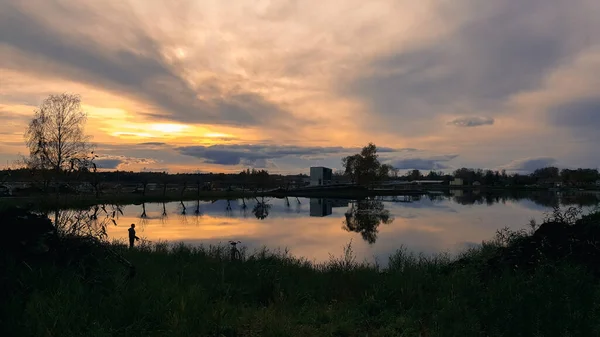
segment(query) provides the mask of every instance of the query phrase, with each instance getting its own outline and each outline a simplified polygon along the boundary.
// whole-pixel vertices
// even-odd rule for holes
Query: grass
[[[263,250],[245,254],[243,261],[229,261],[227,247],[192,247],[166,244],[144,245],[132,250],[117,242],[111,246],[137,267],[137,276],[128,280],[123,265],[103,260],[93,272],[82,272],[80,268],[67,268],[45,263],[25,265],[7,263],[2,288],[12,290],[6,301],[2,301],[1,336],[321,336],[600,336],[600,284],[584,270],[568,265],[549,266],[532,274],[500,272],[489,280],[481,280],[475,268],[448,270],[450,258],[442,255],[431,258],[409,254],[403,249],[391,256],[386,269],[355,261],[350,244],[339,256],[323,264],[313,264],[285,253]],[[486,245],[463,253],[470,258],[483,258],[493,246]]]

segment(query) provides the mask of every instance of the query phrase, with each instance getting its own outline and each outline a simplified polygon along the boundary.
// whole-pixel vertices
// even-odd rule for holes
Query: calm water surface
[[[225,243],[229,240],[240,240],[243,246],[251,251],[265,246],[271,249],[286,248],[295,256],[301,256],[316,262],[327,261],[331,255],[340,256],[345,245],[352,241],[353,248],[358,258],[385,264],[389,256],[402,246],[413,252],[428,254],[442,252],[456,253],[493,237],[497,229],[505,227],[516,229],[524,228],[531,219],[541,220],[553,208],[544,201],[527,199],[506,199],[484,198],[473,201],[456,197],[424,197],[415,199],[386,197],[368,201],[292,198],[287,199],[266,198],[262,199],[173,202],[123,206],[117,225],[108,227],[108,236],[114,239],[126,240],[130,223],[135,223],[139,237],[155,242],[164,240],[195,245],[205,245]]]

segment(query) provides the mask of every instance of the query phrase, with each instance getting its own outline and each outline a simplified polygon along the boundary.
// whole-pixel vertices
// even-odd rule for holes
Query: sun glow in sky
[[[340,158],[371,142],[387,149],[380,158],[401,169],[452,170],[461,166],[529,171],[540,166],[600,167],[600,97],[600,3],[596,0],[551,0],[431,1],[423,2],[408,0],[255,1],[211,0],[154,1],[132,0],[113,2],[54,0],[0,0],[0,162],[5,163],[26,153],[22,135],[36,106],[49,94],[64,92],[79,93],[88,116],[87,128],[107,168],[152,169],[175,171],[235,171],[247,167],[261,167],[276,172],[305,172],[314,164],[340,168]]]
[[[189,128],[189,126],[180,124],[150,124],[149,127],[150,130],[158,131],[164,133],[170,133],[175,134],[180,133],[185,130]]]

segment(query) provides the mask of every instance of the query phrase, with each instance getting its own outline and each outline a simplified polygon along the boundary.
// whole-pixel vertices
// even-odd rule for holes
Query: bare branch
[[[87,118],[86,114],[81,109],[81,99],[79,95],[63,93],[56,95],[51,95],[43,101],[41,105],[37,108],[25,134],[26,142],[30,152],[27,164],[30,168],[45,170],[66,171],[73,168],[73,161],[81,163],[90,161],[88,157],[91,150],[90,137],[84,134],[84,128]]]

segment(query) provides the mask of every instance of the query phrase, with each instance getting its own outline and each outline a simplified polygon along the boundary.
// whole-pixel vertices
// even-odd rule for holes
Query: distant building
[[[464,185],[464,180],[460,178],[454,178],[451,182],[450,180],[450,185],[453,186],[460,186]]]
[[[332,204],[331,200],[327,199],[319,198],[310,198],[310,217],[322,217],[327,216],[332,214]]]
[[[332,178],[332,169],[324,167],[310,167],[310,186],[320,186],[327,185],[331,184]]]

